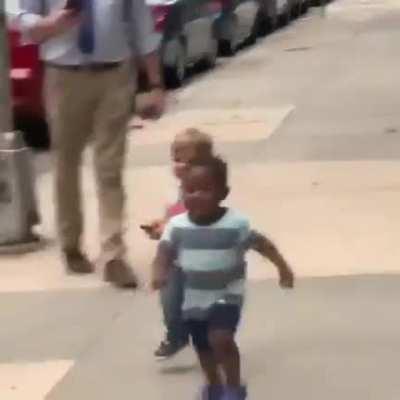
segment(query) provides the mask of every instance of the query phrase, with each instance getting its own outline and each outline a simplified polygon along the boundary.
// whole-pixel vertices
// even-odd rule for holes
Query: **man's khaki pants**
[[[55,189],[58,229],[63,251],[79,250],[83,227],[83,219],[81,203],[81,186],[80,171],[83,151],[90,138],[93,145],[95,174],[98,192],[102,255],[103,262],[123,257],[125,250],[123,240],[123,213],[124,195],[122,177],[126,144],[127,123],[132,109],[134,90],[134,76],[131,66],[127,63],[118,67],[104,71],[76,71],[47,67],[45,82],[45,96],[48,118],[54,146],[56,173]]]

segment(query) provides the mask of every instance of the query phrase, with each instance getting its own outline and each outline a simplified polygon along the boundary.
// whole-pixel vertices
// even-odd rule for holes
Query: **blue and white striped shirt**
[[[223,217],[218,221],[210,225],[202,226],[194,224],[190,219],[187,213],[172,218],[165,228],[161,241],[172,251],[175,266],[182,269],[185,281],[183,310],[184,318],[189,319],[202,319],[207,318],[209,309],[216,303],[225,303],[242,305],[244,297],[245,287],[246,267],[245,254],[251,246],[253,235],[246,218],[233,210],[228,209]]]

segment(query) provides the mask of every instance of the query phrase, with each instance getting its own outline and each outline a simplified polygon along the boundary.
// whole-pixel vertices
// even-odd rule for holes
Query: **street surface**
[[[37,155],[38,191],[43,220],[41,232],[47,240],[42,251],[20,256],[0,256],[0,400],[104,400],[109,399],[192,400],[202,378],[190,348],[169,362],[157,363],[151,356],[163,333],[157,298],[146,286],[155,244],[143,237],[138,225],[159,214],[173,184],[168,165],[168,144],[178,130],[192,125],[214,134],[218,149],[230,162],[232,192],[228,203],[251,216],[255,227],[269,234],[286,254],[298,276],[298,286],[292,293],[279,290],[274,269],[252,254],[249,258],[248,300],[239,339],[242,347],[245,376],[251,400],[399,400],[400,390],[398,371],[400,348],[400,246],[400,113],[400,3],[396,0],[337,0],[327,7],[324,18],[317,7],[306,16],[242,52],[232,59],[221,59],[215,71],[193,77],[186,87],[171,94],[169,114],[161,120],[131,131],[126,176],[128,202],[127,237],[130,258],[144,285],[137,293],[116,291],[102,282],[101,271],[91,277],[66,276],[56,249],[53,215],[51,162],[48,155]],[[95,259],[98,249],[96,198],[88,151],[83,175],[87,222],[86,249]]]

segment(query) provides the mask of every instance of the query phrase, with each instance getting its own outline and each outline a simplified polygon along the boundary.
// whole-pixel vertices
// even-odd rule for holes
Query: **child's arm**
[[[168,278],[169,273],[172,267],[173,259],[173,255],[172,250],[169,243],[165,241],[161,241],[158,246],[157,252],[154,260],[152,266],[152,278],[151,285],[154,290],[158,290],[165,286]]]
[[[293,288],[294,284],[294,274],[288,263],[286,261],[273,242],[269,240],[266,236],[256,231],[251,231],[251,245],[250,247],[264,257],[268,259],[277,267],[280,277],[280,286],[284,288]]]

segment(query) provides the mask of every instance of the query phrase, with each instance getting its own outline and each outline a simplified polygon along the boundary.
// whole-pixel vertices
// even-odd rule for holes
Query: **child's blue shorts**
[[[191,337],[193,345],[197,351],[210,351],[211,349],[209,342],[209,332],[215,330],[225,330],[236,333],[240,321],[241,313],[241,308],[239,305],[227,304],[221,304],[217,303],[212,307],[206,320],[200,320],[190,319],[186,321],[188,332]]]

